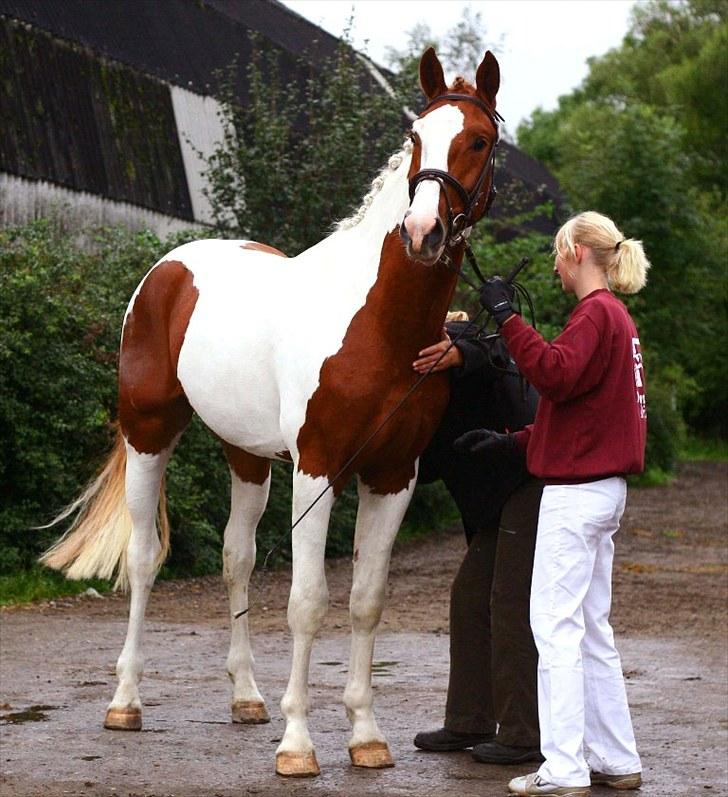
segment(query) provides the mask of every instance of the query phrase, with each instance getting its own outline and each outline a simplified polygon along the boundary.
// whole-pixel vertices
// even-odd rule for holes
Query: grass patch
[[[690,435],[686,439],[681,447],[679,458],[684,461],[706,461],[721,462],[728,461],[728,440],[717,438],[706,438]]]
[[[666,471],[658,467],[652,467],[646,469],[642,474],[636,475],[631,475],[627,477],[629,487],[650,487],[663,486],[671,483],[677,478],[675,474]]]
[[[40,600],[47,600],[79,594],[92,587],[100,593],[110,591],[111,586],[110,582],[96,579],[79,581],[72,581],[65,578],[62,574],[53,571],[37,568],[27,571],[20,572],[16,574],[0,576],[0,606],[27,603]]]

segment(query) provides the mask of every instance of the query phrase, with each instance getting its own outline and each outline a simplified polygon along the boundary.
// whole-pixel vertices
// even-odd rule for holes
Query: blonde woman
[[[609,620],[614,539],[626,502],[626,475],[643,471],[647,416],[643,362],[637,329],[626,307],[611,292],[636,293],[645,285],[649,264],[640,242],[626,238],[608,217],[588,211],[568,220],[555,237],[555,269],[565,292],[575,294],[578,302],[561,334],[550,344],[523,321],[512,305],[512,289],[500,277],[489,280],[481,289],[481,302],[496,320],[513,359],[542,396],[533,425],[513,435],[498,435],[488,430],[475,430],[462,437],[458,445],[471,451],[515,445],[526,449],[528,471],[545,481],[539,516],[531,595],[531,625],[539,654],[538,697],[543,763],[537,772],[513,779],[508,786],[514,794],[580,797],[590,794],[590,782],[618,789],[637,789],[641,783],[641,764],[636,748],[620,661]]]

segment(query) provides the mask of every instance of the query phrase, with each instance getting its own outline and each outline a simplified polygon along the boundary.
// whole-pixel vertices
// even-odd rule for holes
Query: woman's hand
[[[443,339],[437,343],[422,350],[419,353],[418,359],[413,362],[413,369],[419,373],[426,373],[430,368],[447,349],[450,345],[451,341],[443,327]],[[452,346],[433,369],[434,373],[448,368],[461,366],[463,362],[462,355],[457,346]]]

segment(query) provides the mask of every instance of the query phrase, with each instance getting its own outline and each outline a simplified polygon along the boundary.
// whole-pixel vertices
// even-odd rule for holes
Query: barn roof
[[[313,63],[334,53],[339,40],[275,0],[197,0],[134,0],[130,2],[102,2],[88,0],[0,0],[0,15],[26,22],[57,37],[81,44],[106,57],[201,94],[208,94],[217,87],[215,73],[228,67],[238,55],[241,64],[248,63],[251,49],[250,33],[256,33],[265,38],[279,50],[283,75],[295,76],[297,58],[306,51]],[[247,97],[244,70],[240,70],[238,96],[243,102]]]

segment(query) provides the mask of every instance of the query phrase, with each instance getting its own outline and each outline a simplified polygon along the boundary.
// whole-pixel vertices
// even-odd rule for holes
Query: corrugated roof
[[[239,53],[240,64],[248,63],[250,54],[249,34],[254,31],[266,38],[279,50],[284,74],[296,75],[296,58],[305,51],[310,52],[313,59],[333,53],[337,45],[337,39],[273,0],[135,0],[131,2],[99,2],[95,0],[0,0],[0,14],[29,23],[58,37],[81,44],[102,55],[199,93],[207,94],[216,87],[215,71],[229,67]],[[243,69],[237,87],[240,100],[248,98]]]

